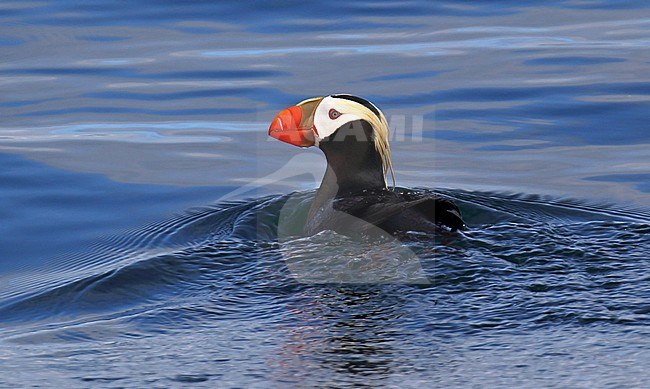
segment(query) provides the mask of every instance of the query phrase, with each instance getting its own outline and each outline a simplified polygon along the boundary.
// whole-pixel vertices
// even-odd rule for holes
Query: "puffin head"
[[[269,128],[269,136],[290,144],[301,147],[317,146],[322,148],[325,143],[338,141],[336,134],[340,129],[348,127],[356,122],[364,122],[372,126],[372,135],[364,141],[374,142],[374,147],[381,158],[384,176],[390,172],[394,184],[394,179],[388,139],[389,135],[388,123],[383,113],[372,103],[360,97],[346,94],[337,94],[324,97],[316,97],[304,100],[294,106],[286,108],[276,115]]]

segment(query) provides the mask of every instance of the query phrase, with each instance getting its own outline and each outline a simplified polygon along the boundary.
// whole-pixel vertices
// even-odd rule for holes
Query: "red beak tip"
[[[300,107],[294,106],[281,111],[273,120],[270,125],[268,135],[281,141],[300,147],[308,147],[314,144],[313,133],[311,129],[308,130],[300,127],[300,123],[302,115]]]

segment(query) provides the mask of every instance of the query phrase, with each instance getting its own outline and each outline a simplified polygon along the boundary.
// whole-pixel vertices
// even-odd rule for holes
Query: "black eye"
[[[329,110],[329,118],[333,120],[337,119],[340,115],[341,117],[341,113],[336,110],[332,108],[332,109]]]

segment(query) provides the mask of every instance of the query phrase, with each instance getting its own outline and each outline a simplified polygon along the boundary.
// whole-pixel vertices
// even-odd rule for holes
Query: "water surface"
[[[481,386],[641,387],[648,380],[650,299],[650,137],[647,126],[650,103],[648,6],[642,2],[503,2],[497,5],[456,2],[297,2],[275,3],[163,2],[131,4],[99,1],[3,2],[0,6],[0,320],[0,386],[137,387],[157,386],[254,387],[321,386],[456,387]],[[392,145],[398,186],[434,190],[457,201],[468,221],[468,231],[436,237],[412,236],[408,242],[366,246],[334,233],[302,238],[283,228],[283,212],[309,201],[325,167],[319,150],[299,150],[266,137],[269,120],[280,109],[308,97],[342,92],[365,96],[385,111],[393,129]]]

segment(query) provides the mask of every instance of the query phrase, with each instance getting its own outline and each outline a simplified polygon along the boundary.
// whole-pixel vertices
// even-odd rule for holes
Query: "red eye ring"
[[[328,114],[330,119],[333,120],[334,120],[341,116],[341,113],[336,110],[337,109],[331,108],[333,109],[330,109]]]

